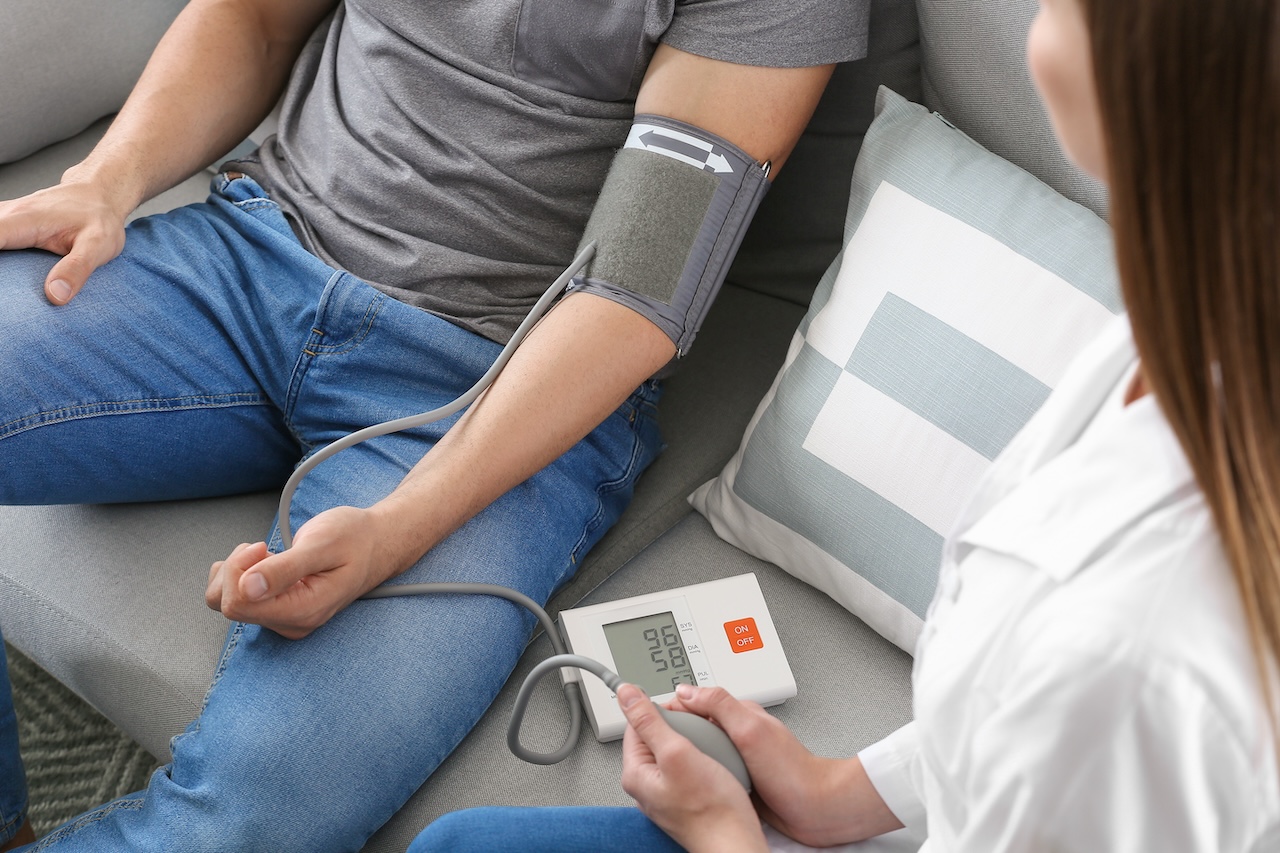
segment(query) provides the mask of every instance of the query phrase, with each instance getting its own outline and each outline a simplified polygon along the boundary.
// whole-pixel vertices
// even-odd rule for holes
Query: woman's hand
[[[66,304],[79,292],[92,272],[118,255],[123,248],[125,239],[124,223],[133,206],[122,198],[123,192],[107,187],[103,182],[73,180],[68,177],[60,184],[11,201],[0,202],[0,250],[37,248],[64,256],[52,268],[45,280],[45,296],[54,304]]]
[[[650,699],[634,685],[624,684],[618,689],[618,700],[629,724],[624,736],[622,786],[645,814],[691,853],[708,853],[721,850],[736,853],[750,853],[768,850],[758,817],[744,788],[722,765],[705,755],[686,738],[674,731],[660,716]]]
[[[878,794],[856,757],[842,760],[816,757],[779,721],[757,704],[738,700],[722,688],[702,688],[680,684],[673,707],[707,717],[722,727],[740,751],[752,778],[759,812],[770,825],[806,846],[823,847],[854,842],[897,829],[902,826]]]
[[[239,545],[227,559],[212,564],[206,594],[206,604],[231,619],[262,625],[290,639],[301,639],[390,575],[391,562],[381,551],[385,541],[371,511],[339,506],[319,514],[298,529],[292,549],[279,554],[269,554],[265,542]]]

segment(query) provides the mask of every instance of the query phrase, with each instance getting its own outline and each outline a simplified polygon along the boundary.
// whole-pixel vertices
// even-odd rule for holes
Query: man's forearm
[[[625,305],[584,291],[568,297],[536,328],[496,381],[386,498],[366,510],[338,507],[315,516],[300,527],[291,550],[268,556],[265,543],[248,546],[212,566],[205,600],[230,618],[256,622],[293,638],[305,636],[357,597],[404,570],[486,506],[560,456],[599,425],[644,381],[674,356],[675,344],[659,326]],[[758,163],[785,161],[830,76],[831,68],[750,68],[681,52],[662,44],[642,85],[637,105],[652,114],[685,121],[724,138]]]
[[[632,310],[593,295],[581,294],[568,297],[536,327],[489,390],[406,477],[398,489],[373,508],[385,538],[388,577],[405,570],[443,538],[506,491],[528,478],[565,452],[612,413],[636,387],[674,357],[674,345],[656,326]]]
[[[674,357],[675,345],[657,326],[629,308],[586,293],[569,296],[540,324],[492,387],[410,474],[392,495],[373,509],[390,548],[386,553],[389,576],[403,570],[482,508],[559,456],[609,415],[638,385]],[[759,162],[783,163],[798,139],[830,75],[831,67],[784,69],[751,68],[692,55],[663,45],[656,52],[637,101],[637,110],[684,120],[725,137]]]
[[[333,0],[314,0],[285,4],[260,3],[255,0],[192,0],[159,43],[133,92],[101,142],[82,163],[68,170],[63,181],[95,181],[108,190],[113,207],[124,216],[149,198],[200,170],[241,141],[269,112],[286,84],[290,69],[308,35],[334,4]]]

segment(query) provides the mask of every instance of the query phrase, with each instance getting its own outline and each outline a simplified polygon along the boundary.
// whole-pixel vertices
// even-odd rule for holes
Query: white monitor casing
[[[571,652],[597,660],[613,671],[618,671],[603,626],[660,613],[672,612],[688,655],[688,661],[700,686],[722,686],[736,697],[770,707],[796,695],[796,684],[754,573],[560,612],[561,628]],[[580,678],[577,669],[563,669],[562,679],[580,682],[589,718],[598,741],[605,742],[620,739],[627,725],[612,691],[596,678]],[[674,698],[673,690],[651,697],[660,704]],[[625,681],[628,674],[619,672]]]

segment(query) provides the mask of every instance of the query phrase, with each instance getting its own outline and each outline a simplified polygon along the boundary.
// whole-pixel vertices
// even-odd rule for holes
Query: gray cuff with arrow
[[[769,164],[757,164],[745,152],[720,137],[686,123],[657,115],[637,115],[626,143],[615,158],[583,235],[582,245],[595,240],[598,251],[589,265],[573,280],[568,292],[582,291],[597,294],[633,308],[659,326],[675,342],[678,358],[686,354],[722,283],[747,228],[768,187]]]

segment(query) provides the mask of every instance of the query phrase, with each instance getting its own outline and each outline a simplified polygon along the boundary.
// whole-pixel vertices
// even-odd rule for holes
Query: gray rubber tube
[[[564,690],[570,713],[570,729],[561,747],[550,753],[535,753],[522,745],[519,736],[526,709],[537,682],[549,671],[572,666],[599,676],[610,689],[616,691],[623,679],[596,661],[569,653],[555,623],[538,603],[516,590],[491,584],[471,583],[420,583],[416,584],[384,584],[365,594],[363,599],[426,595],[460,594],[497,596],[521,605],[534,614],[550,639],[556,654],[536,665],[520,687],[509,724],[507,742],[512,753],[526,762],[543,765],[558,763],[570,754],[580,738],[582,719],[581,689],[577,681],[565,682]],[[528,333],[575,276],[594,257],[595,242],[589,243],[537,302],[488,371],[461,397],[435,410],[367,427],[321,448],[298,466],[281,493],[278,525],[285,550],[293,546],[290,516],[292,499],[301,480],[316,467],[340,451],[372,438],[436,422],[468,407],[490,386]],[[689,714],[659,710],[672,726],[695,742],[702,750],[726,766],[750,791],[750,781],[744,764],[728,737],[711,723]]]
[[[572,279],[594,257],[596,245],[590,241],[568,267],[543,294],[489,369],[467,392],[446,405],[427,412],[374,425],[350,434],[318,450],[297,467],[282,490],[277,521],[284,549],[292,547],[293,540],[290,515],[292,500],[300,482],[320,464],[343,450],[372,438],[433,423],[457,413],[471,404],[492,384],[529,332],[566,288]],[[367,599],[434,594],[482,594],[505,598],[534,612],[558,655],[548,660],[570,657],[555,624],[539,604],[518,591],[496,585],[457,583],[382,585],[361,597]],[[537,764],[554,764],[568,756],[580,737],[582,716],[580,689],[576,682],[567,683],[564,688],[570,711],[570,730],[563,745],[553,753],[543,754],[529,751],[519,743],[519,731],[532,686],[549,668],[544,661],[528,678],[522,688],[510,726],[508,742],[512,752],[525,761]],[[576,665],[598,674],[602,670],[618,682],[618,677],[596,662],[578,657]]]
[[[555,764],[567,757],[576,745],[581,733],[582,713],[580,688],[577,682],[567,682],[563,687],[570,714],[569,731],[561,747],[550,753],[540,753],[529,750],[521,744],[519,736],[527,706],[536,683],[550,670],[572,665],[597,675],[614,691],[622,682],[621,678],[598,662],[584,657],[568,654],[564,641],[551,618],[537,602],[522,593],[502,586],[476,583],[421,583],[423,584],[382,585],[362,597],[368,599],[435,594],[476,594],[500,597],[523,606],[535,615],[551,642],[556,654],[539,663],[523,682],[516,699],[508,729],[507,743],[512,753],[526,762],[543,765]]]
[[[373,425],[347,435],[321,448],[299,464],[283,488],[280,500],[277,521],[283,546],[286,550],[291,547],[293,541],[290,512],[293,497],[300,482],[315,468],[340,451],[372,438],[433,423],[457,413],[475,401],[493,382],[532,328],[542,317],[575,276],[594,256],[597,245],[592,241],[586,245],[570,265],[543,294],[489,369],[470,389],[450,403],[430,411]]]

